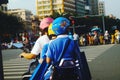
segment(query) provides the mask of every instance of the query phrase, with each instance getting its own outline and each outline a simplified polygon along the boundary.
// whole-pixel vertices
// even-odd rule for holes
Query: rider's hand
[[[43,62],[43,59],[40,59],[38,60],[40,64],[41,63]]]
[[[32,59],[36,58],[36,55],[35,55],[31,53],[22,52],[19,56],[21,57],[25,57],[24,58],[29,60]]]
[[[26,53],[24,52],[23,52],[19,55],[22,59]]]

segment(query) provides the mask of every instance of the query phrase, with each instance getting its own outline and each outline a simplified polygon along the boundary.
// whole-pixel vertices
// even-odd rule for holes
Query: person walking
[[[109,38],[110,36],[108,31],[106,30],[104,34],[105,45],[106,44],[110,43],[109,42]]]
[[[74,32],[73,37],[74,41],[78,44],[79,44],[79,35],[78,34]]]
[[[115,30],[115,33],[116,43],[120,43],[120,31],[119,30]]]
[[[30,43],[30,41],[27,33],[26,32],[22,33],[21,39],[22,38],[23,50],[25,52],[30,52],[30,51],[32,47]]]

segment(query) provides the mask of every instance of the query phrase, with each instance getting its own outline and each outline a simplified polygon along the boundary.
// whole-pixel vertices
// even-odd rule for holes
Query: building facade
[[[91,14],[91,9],[90,0],[84,0],[85,2],[85,12],[86,10],[85,14],[87,15]]]
[[[98,11],[98,0],[90,0],[91,12],[90,14],[93,15],[98,15],[99,14]]]
[[[39,18],[45,18],[43,17],[53,15],[54,12],[64,13],[64,14],[68,13],[73,14],[84,15],[85,13],[85,1],[83,0],[36,0],[36,8],[37,16],[41,17]]]
[[[11,14],[15,16],[19,17],[24,21],[26,21],[31,22],[32,18],[31,18],[33,14],[32,13],[31,11],[23,9],[10,9],[7,11],[9,15],[10,14]]]
[[[31,24],[32,20],[32,17],[33,15],[31,11],[23,9],[10,9],[6,12],[9,14],[11,14],[18,17],[20,20],[24,22],[24,26],[26,27],[23,27],[27,30],[30,30],[32,27],[32,22]]]
[[[5,12],[7,12],[7,4],[1,4],[0,7],[0,11]]]
[[[99,15],[105,15],[105,6],[104,1],[99,1],[98,6],[98,11]]]
[[[76,5],[75,3],[76,8],[76,12],[78,15],[79,16],[83,16],[87,13],[86,12],[85,8],[86,4],[85,0],[77,0],[75,1]]]

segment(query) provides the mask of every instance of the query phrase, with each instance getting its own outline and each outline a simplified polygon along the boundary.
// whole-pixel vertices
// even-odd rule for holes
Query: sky
[[[8,9],[19,9],[17,8],[22,9],[26,9],[32,11],[32,12],[35,16],[36,12],[36,8],[35,3],[36,0],[7,0],[9,1],[8,4]]]
[[[115,17],[120,19],[120,8],[119,10],[120,6],[120,0],[101,0],[99,1],[104,1],[105,3],[105,13],[106,15],[113,14],[115,16],[117,16]]]
[[[31,11],[32,11],[32,12],[35,16],[36,12],[35,3],[36,0],[9,0],[8,7],[8,9],[17,9],[18,8],[23,9],[27,9]],[[115,17],[120,19],[120,8],[119,10],[120,6],[120,0],[101,0],[99,1],[104,1],[105,3],[105,14],[108,15],[113,14]]]

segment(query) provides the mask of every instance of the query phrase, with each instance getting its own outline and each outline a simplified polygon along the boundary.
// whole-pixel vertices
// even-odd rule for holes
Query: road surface
[[[90,70],[92,76],[92,80],[120,80],[120,44],[107,44],[109,45],[104,45],[90,46],[80,47],[80,50],[85,52],[87,60]],[[19,57],[19,53],[23,52],[19,49],[7,49],[9,50],[4,50],[2,51],[3,55],[3,59],[4,73],[4,79],[7,80],[21,80],[22,74],[26,71],[27,71],[29,63],[29,60],[27,60],[23,58],[22,59]]]

